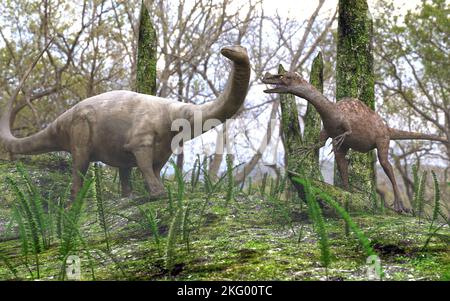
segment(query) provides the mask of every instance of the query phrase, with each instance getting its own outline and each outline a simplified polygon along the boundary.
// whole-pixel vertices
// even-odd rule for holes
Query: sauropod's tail
[[[424,140],[437,141],[442,142],[448,144],[450,143],[449,140],[444,137],[442,137],[435,135],[423,134],[421,133],[404,131],[391,128],[389,128],[390,135],[390,139],[393,140]]]
[[[32,154],[44,152],[55,149],[51,142],[50,135],[51,129],[45,129],[29,137],[23,138],[17,138],[12,135],[10,125],[10,121],[14,103],[27,78],[45,52],[54,40],[52,39],[40,53],[28,69],[5,106],[4,111],[0,118],[0,143],[4,145],[8,152],[20,154]]]

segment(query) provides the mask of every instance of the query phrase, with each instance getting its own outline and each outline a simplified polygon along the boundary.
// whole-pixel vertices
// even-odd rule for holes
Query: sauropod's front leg
[[[72,162],[72,177],[71,200],[74,201],[83,184],[83,179],[89,167],[92,142],[92,134],[91,129],[93,114],[90,107],[77,109],[74,113],[70,135]]]
[[[89,167],[89,152],[85,149],[77,149],[72,151],[72,177],[71,196],[71,200],[74,201],[81,188],[83,184],[83,179]]]
[[[150,197],[153,198],[164,197],[166,194],[164,187],[159,178],[160,177],[156,175],[153,167],[154,155],[153,146],[146,146],[144,147],[140,147],[133,151],[137,162],[138,167],[143,174],[146,182],[150,190]]]
[[[121,193],[122,197],[129,197],[132,191],[130,180],[130,176],[132,169],[130,168],[119,168],[119,175],[121,186]]]

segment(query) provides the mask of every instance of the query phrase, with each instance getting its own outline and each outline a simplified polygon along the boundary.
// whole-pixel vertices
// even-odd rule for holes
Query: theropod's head
[[[226,46],[221,49],[221,54],[229,59],[234,62],[240,64],[249,64],[249,59],[248,54],[246,48],[243,47],[238,45],[233,45],[231,46]]]
[[[263,83],[274,86],[273,88],[264,90],[265,93],[290,93],[294,87],[303,85],[303,84],[307,83],[298,73],[294,72],[285,72],[287,73],[273,75],[267,72],[262,81]]]

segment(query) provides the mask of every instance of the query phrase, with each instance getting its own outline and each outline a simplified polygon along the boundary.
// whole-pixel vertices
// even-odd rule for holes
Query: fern
[[[434,207],[432,217],[429,228],[429,233],[425,242],[421,250],[425,250],[428,246],[430,242],[432,237],[437,231],[433,231],[433,227],[439,216],[442,212],[440,206],[440,192],[439,183],[436,175],[434,171],[432,171],[433,182],[434,190]],[[439,226],[438,229],[440,228]]]
[[[425,195],[425,188],[427,172],[425,170],[418,181],[418,186],[414,188],[415,192],[414,199],[413,203],[415,204],[415,216],[419,216],[419,221],[422,216],[424,207],[425,199],[424,201]]]
[[[158,225],[159,221],[157,217],[157,215],[150,207],[147,211],[138,206],[138,208],[142,216],[144,217],[151,232],[157,248],[159,256],[161,256],[161,251],[160,244],[161,246],[160,240],[160,236],[158,228]]]
[[[23,222],[24,235],[32,237],[32,247],[35,253],[40,252],[41,248],[39,240],[39,232],[38,227],[33,216],[29,203],[26,198],[24,194],[15,181],[11,178],[7,176],[6,180],[9,185],[12,189],[17,198],[18,203],[16,209],[17,207],[17,212]]]
[[[44,249],[48,249],[50,244],[50,239],[48,236],[48,218],[44,212],[44,209],[42,201],[42,197],[36,186],[32,181],[29,175],[21,163],[17,163],[17,169],[19,173],[26,183],[28,199],[29,206],[34,220],[40,235],[42,242],[42,246]]]
[[[76,246],[78,236],[79,228],[79,222],[81,215],[84,202],[88,194],[90,188],[94,180],[90,177],[85,179],[82,187],[76,197],[72,205],[66,214],[63,215],[63,226],[62,241],[60,247],[60,254],[62,258],[66,258],[69,254]]]
[[[200,164],[200,157],[198,154],[197,157],[194,163],[191,174],[191,192],[195,192],[194,191],[197,185],[199,179],[200,169],[201,168]]]
[[[252,183],[253,185],[252,181],[252,177],[249,177],[248,190],[247,194],[250,195],[252,195]]]
[[[179,230],[180,225],[183,214],[183,208],[179,207],[177,210],[175,215],[172,220],[170,225],[166,248],[166,253],[165,260],[166,258],[165,266],[167,270],[172,271],[174,265],[175,257],[175,249],[176,241]]]
[[[226,205],[227,206],[229,202],[233,197],[234,191],[234,187],[233,168],[233,164],[231,155],[227,154],[226,159],[227,170],[226,171],[227,182],[226,195],[225,201]]]
[[[415,163],[412,167],[413,179],[413,200],[412,204],[413,214],[415,217],[418,211],[418,197],[417,199],[418,193],[419,183],[420,181],[418,173],[418,168],[416,164]]]
[[[93,195],[96,202],[97,208],[97,215],[99,223],[103,231],[105,239],[107,250],[111,250],[110,245],[109,233],[108,228],[106,215],[104,205],[102,190],[102,172],[99,167],[98,164],[94,164],[94,173],[93,177],[96,185],[93,185]]]
[[[310,195],[314,195],[314,197],[318,197],[329,205],[336,210],[336,211],[344,220],[348,225],[348,226],[356,235],[367,256],[376,255],[376,254],[371,246],[370,242],[363,232],[359,228],[351,218],[347,211],[342,207],[326,193],[317,188],[310,186],[311,191]],[[294,177],[293,180],[300,184],[305,186],[305,182],[306,180],[298,178],[299,177]]]
[[[190,203],[187,203],[186,207],[184,210],[182,224],[181,229],[182,227],[182,237],[184,242],[186,246],[186,249],[189,254],[190,250],[190,223],[189,218],[190,210]]]
[[[177,203],[179,207],[181,206],[183,198],[184,198],[184,190],[185,186],[183,177],[182,173],[179,169],[175,162],[172,159],[171,161],[171,165],[173,166],[175,173],[175,179],[177,183]]]
[[[304,180],[303,185],[305,189],[305,194],[308,207],[309,215],[314,225],[314,229],[319,237],[319,242],[321,253],[320,259],[321,263],[324,267],[328,268],[331,261],[330,248],[327,232],[324,219],[322,214],[321,209],[315,197],[309,180]]]
[[[263,176],[261,185],[260,190],[261,195],[263,195],[265,192],[266,188],[267,178],[268,174],[266,172]]]
[[[8,269],[13,275],[15,279],[18,279],[18,273],[16,269],[12,264],[8,258],[0,252],[0,261],[2,261]]]

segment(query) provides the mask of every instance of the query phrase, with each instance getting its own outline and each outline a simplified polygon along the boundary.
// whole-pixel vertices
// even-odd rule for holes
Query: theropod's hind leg
[[[403,212],[408,213],[410,210],[405,207],[401,199],[400,195],[393,170],[392,166],[389,161],[388,158],[389,140],[384,140],[377,142],[377,152],[380,164],[390,180],[393,187],[394,195],[394,210],[400,213]]]
[[[346,158],[345,157],[349,149],[345,148],[340,148],[336,149],[336,147],[334,151],[335,154],[335,158],[339,173],[342,179],[343,183],[344,189],[348,191],[350,190],[349,184],[348,167],[348,162]]]
[[[130,179],[132,168],[119,168],[119,175],[121,186],[121,193],[122,197],[128,197],[130,196],[132,191]]]

